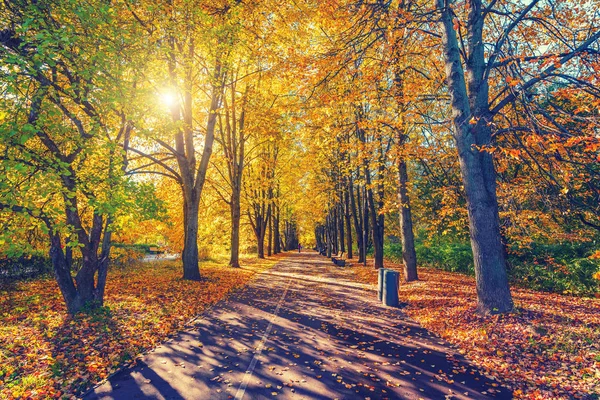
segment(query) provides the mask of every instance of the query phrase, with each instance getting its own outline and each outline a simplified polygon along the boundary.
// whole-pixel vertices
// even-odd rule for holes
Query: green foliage
[[[509,273],[513,282],[532,289],[578,295],[591,295],[600,292],[599,282],[592,276],[600,270],[600,259],[589,258],[595,251],[597,246],[595,242],[573,243],[544,244],[535,243],[527,248],[516,248],[512,250],[509,259],[511,266]]]
[[[463,242],[445,235],[436,237],[430,240],[416,240],[415,248],[419,265],[433,268],[437,268],[448,271],[464,273],[470,275],[474,275],[473,258],[471,248],[469,242]],[[385,258],[393,262],[402,263],[402,247],[401,243],[385,242],[384,249]]]
[[[593,242],[567,243],[550,244],[534,243],[526,249],[513,248],[508,254],[509,268],[509,278],[514,284],[531,289],[568,294],[589,296],[600,292],[600,282],[594,278],[594,274],[600,272],[600,259],[590,257],[596,250],[597,244]],[[472,251],[469,243],[444,236],[439,236],[428,241],[418,240],[415,245],[419,265],[442,269],[448,271],[473,275],[474,271]],[[402,262],[401,243],[386,243],[384,250],[387,259],[394,262]]]
[[[7,281],[28,279],[50,274],[53,272],[51,261],[46,255],[38,254],[33,254],[31,255],[24,255],[20,257],[8,258],[0,259],[0,281]]]
[[[474,274],[474,268],[472,251],[469,242],[453,241],[451,238],[441,237],[430,241],[417,241],[415,248],[417,255],[417,259],[419,263],[440,268],[447,271],[464,273],[470,275]]]

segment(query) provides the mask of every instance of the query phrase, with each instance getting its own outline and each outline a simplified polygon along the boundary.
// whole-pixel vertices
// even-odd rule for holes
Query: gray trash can
[[[386,269],[383,273],[383,279],[382,300],[385,306],[397,307],[399,304],[398,289],[399,291],[399,272],[392,270]]]

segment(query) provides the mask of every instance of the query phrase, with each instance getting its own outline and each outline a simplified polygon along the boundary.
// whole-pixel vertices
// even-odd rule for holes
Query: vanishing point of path
[[[260,274],[246,287],[208,310],[193,323],[193,327],[145,355],[136,367],[117,374],[85,398],[90,399],[297,399],[464,399],[511,398],[510,393],[482,375],[447,344],[405,316],[401,309],[383,307],[377,300],[376,288],[353,282],[347,269],[334,266],[331,261],[313,252],[290,254],[270,270]]]

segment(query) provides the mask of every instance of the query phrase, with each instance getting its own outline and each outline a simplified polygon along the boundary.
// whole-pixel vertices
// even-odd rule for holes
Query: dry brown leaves
[[[54,279],[45,279],[0,286],[0,398],[50,398],[69,397],[83,392],[124,365],[134,363],[138,354],[157,345],[179,330],[208,306],[215,303],[231,291],[244,285],[258,272],[275,264],[276,258],[268,260],[245,259],[243,269],[230,269],[223,263],[206,262],[201,264],[201,273],[205,279],[201,282],[183,281],[180,263],[166,262],[141,264],[122,270],[110,271],[106,297],[106,308],[88,315],[81,314],[73,318],[68,316]]]
[[[528,399],[598,399],[600,395],[600,300],[580,298],[513,288],[512,292],[516,311],[508,315],[482,317],[475,314],[476,296],[474,278],[433,269],[419,269],[419,282],[401,285],[400,300],[408,303],[407,314],[424,326],[458,347],[463,354],[488,375],[496,377],[507,384],[513,391],[515,398]],[[376,284],[378,274],[370,267],[355,266],[356,279],[362,282]],[[389,265],[395,269],[400,267]]]

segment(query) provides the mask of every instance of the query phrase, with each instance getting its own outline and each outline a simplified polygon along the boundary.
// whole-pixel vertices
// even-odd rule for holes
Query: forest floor
[[[114,378],[133,377],[96,391],[105,394],[135,383],[134,397],[143,397],[174,376],[193,375],[214,398],[232,398],[243,389],[259,398],[399,398],[461,398],[508,397],[502,386],[508,386],[516,398],[549,399],[598,399],[600,395],[600,301],[513,288],[516,311],[508,316],[481,317],[474,314],[476,302],[474,278],[422,267],[419,282],[401,285],[400,296],[406,307],[399,309],[384,308],[376,300],[376,272],[370,267],[337,268],[328,260],[313,253],[288,253],[263,261],[247,259],[240,270],[227,269],[224,262],[203,262],[201,268],[206,280],[199,284],[181,281],[178,263],[148,263],[110,271],[106,308],[98,312],[68,318],[54,279],[41,279],[0,286],[0,399],[67,397],[82,393],[123,366],[132,366]],[[166,350],[179,347],[180,352],[170,359],[161,358]],[[201,357],[191,366],[187,357]],[[186,397],[171,391],[171,398]],[[150,350],[141,360],[137,355]],[[199,313],[202,318],[189,323]]]
[[[508,399],[512,394],[497,380],[484,376],[455,349],[408,318],[401,309],[385,307],[378,301],[375,286],[353,282],[353,269],[335,267],[331,261],[313,252],[290,252],[274,267],[261,273],[245,287],[209,309],[190,328],[143,356],[135,367],[121,371],[88,395],[86,399],[127,399],[144,398],[167,399],[473,399]]]
[[[600,300],[511,288],[516,311],[508,315],[483,317],[475,314],[476,296],[474,277],[434,269],[420,268],[418,282],[400,285],[400,300],[406,303],[405,313],[425,328],[437,334],[457,347],[473,364],[482,369],[485,373],[509,384],[515,398],[534,399],[600,399]],[[358,282],[377,285],[377,274],[371,266],[354,265],[353,269]],[[398,264],[386,263],[387,268],[402,270]]]
[[[181,279],[182,272],[180,262],[164,262],[138,263],[123,269],[114,268],[109,272],[105,308],[90,314],[80,314],[74,318],[67,316],[63,300],[54,279],[48,278],[0,285],[0,399],[21,398],[48,398],[71,397],[86,390],[124,365],[135,363],[137,355],[156,346],[181,329],[194,317],[232,291],[242,287],[258,273],[271,267],[279,260],[278,256],[264,261],[248,257],[242,259],[243,269],[228,269],[226,261],[205,261],[200,264],[201,273],[205,279],[201,282],[188,282]]]

